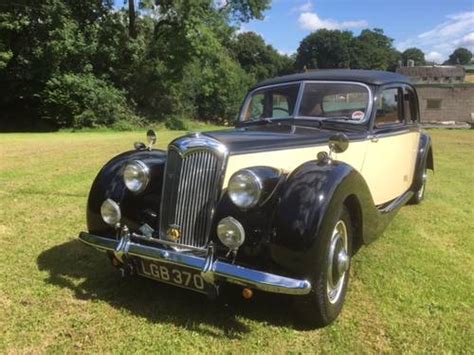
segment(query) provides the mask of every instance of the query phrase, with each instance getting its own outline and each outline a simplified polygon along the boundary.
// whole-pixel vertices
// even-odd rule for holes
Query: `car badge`
[[[179,240],[181,236],[181,232],[178,226],[170,226],[170,227],[167,231],[167,235],[168,239],[169,239],[176,242],[177,241]]]

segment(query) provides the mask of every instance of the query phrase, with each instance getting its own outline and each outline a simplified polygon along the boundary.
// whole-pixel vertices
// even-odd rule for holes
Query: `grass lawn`
[[[421,206],[405,206],[380,239],[360,251],[353,261],[351,283],[343,312],[334,325],[320,330],[302,331],[294,322],[287,298],[260,294],[250,302],[235,298],[216,303],[209,302],[203,296],[143,279],[122,280],[104,255],[79,243],[76,239],[78,232],[85,229],[85,207],[90,184],[101,166],[114,155],[132,147],[133,141],[144,140],[144,132],[111,132],[28,134],[0,134],[0,315],[0,352],[126,352],[133,351],[242,353],[261,352],[382,352],[391,351],[472,353],[474,346],[474,131],[431,130],[434,143],[436,173],[430,174],[426,200]],[[163,147],[180,132],[160,132],[158,146]]]

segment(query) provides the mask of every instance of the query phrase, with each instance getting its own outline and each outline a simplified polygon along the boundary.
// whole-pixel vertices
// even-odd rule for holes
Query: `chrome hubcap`
[[[350,258],[348,254],[348,241],[347,228],[343,220],[339,220],[336,224],[331,237],[329,248],[328,259],[327,282],[327,293],[329,301],[334,304],[338,301],[341,295],[346,277],[346,273],[350,264]]]

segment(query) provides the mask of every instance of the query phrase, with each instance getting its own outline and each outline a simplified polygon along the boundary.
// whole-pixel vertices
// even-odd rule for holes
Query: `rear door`
[[[372,129],[368,144],[366,157],[362,169],[362,173],[368,185],[376,205],[380,205],[390,201],[400,196],[409,189],[412,184],[419,138],[419,129],[416,121],[417,117],[415,96],[413,91],[405,85],[384,87],[379,93],[375,103],[375,117],[372,123]]]

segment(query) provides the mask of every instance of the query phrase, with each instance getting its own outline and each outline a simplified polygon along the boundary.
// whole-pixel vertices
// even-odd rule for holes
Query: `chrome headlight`
[[[136,193],[141,192],[146,188],[149,182],[150,178],[150,173],[149,169],[147,165],[141,161],[135,160],[125,166],[123,174],[124,183],[129,190]]]
[[[230,198],[237,207],[244,208],[249,208],[255,206],[258,202],[260,198],[262,192],[263,186],[262,182],[258,176],[252,171],[248,169],[244,169],[235,173],[230,179],[228,185],[228,193]]]
[[[120,222],[121,218],[121,211],[119,206],[116,202],[111,199],[107,199],[102,203],[100,211],[101,213],[102,218],[104,222],[112,226],[116,225]]]
[[[243,227],[239,221],[232,217],[225,217],[218,223],[217,230],[217,234],[221,242],[227,247],[232,250],[236,250],[244,243],[245,239],[245,232]]]

